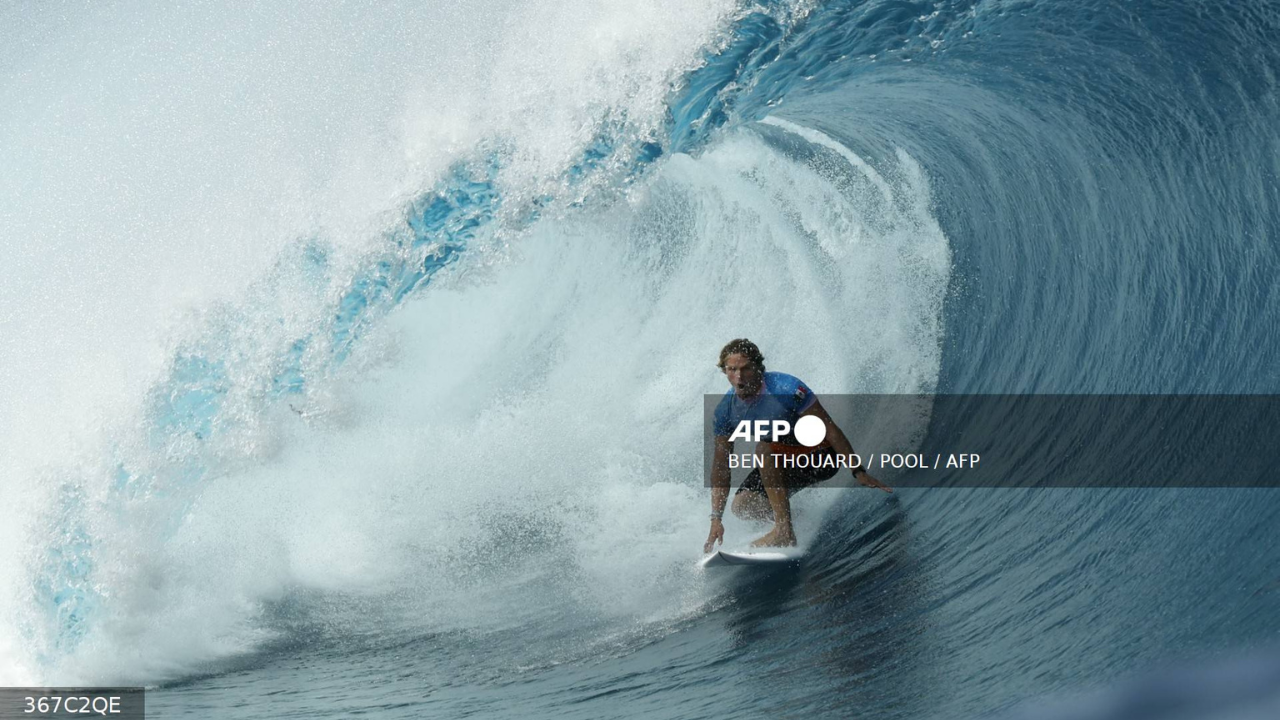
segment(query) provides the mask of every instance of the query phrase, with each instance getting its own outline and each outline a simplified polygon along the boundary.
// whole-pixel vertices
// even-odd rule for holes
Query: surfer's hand
[[[704,553],[711,553],[717,541],[723,544],[724,528],[721,520],[717,519],[712,519],[710,532],[707,540],[704,546]]]
[[[869,487],[884,490],[885,492],[892,493],[892,489],[864,471],[854,474],[854,478],[863,485]]]

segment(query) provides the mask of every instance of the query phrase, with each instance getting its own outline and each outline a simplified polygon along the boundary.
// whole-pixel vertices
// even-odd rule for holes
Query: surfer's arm
[[[721,520],[728,501],[731,478],[728,457],[733,445],[726,436],[716,436],[715,447],[711,477],[711,529],[703,552],[710,552],[716,541],[723,543],[723,525]]]
[[[726,436],[716,436],[713,464],[711,476],[712,500],[711,513],[713,517],[721,517],[726,507],[730,488],[731,480],[728,455],[732,452],[733,444]]]
[[[841,455],[850,456],[854,454],[851,444],[840,428],[830,416],[816,397],[813,403],[802,415],[812,415],[820,418],[825,424],[827,431],[826,437],[835,452]],[[891,492],[893,490],[867,473],[864,468],[860,466],[853,471],[854,479],[863,485]]]

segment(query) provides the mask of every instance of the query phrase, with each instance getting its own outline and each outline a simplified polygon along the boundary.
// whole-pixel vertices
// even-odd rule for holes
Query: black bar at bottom
[[[113,720],[143,720],[145,716],[145,690],[140,687],[108,688],[20,688],[6,687],[0,689],[0,720],[87,718],[109,718]]]

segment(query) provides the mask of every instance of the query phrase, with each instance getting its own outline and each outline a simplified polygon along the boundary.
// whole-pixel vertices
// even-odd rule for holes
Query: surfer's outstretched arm
[[[716,436],[715,447],[711,477],[711,522],[709,535],[704,547],[704,552],[711,552],[717,541],[723,544],[724,530],[721,518],[726,507],[730,486],[730,473],[728,456],[732,450],[732,443],[725,436]]]

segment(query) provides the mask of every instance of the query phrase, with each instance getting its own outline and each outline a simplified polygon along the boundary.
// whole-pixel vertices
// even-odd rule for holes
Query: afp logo
[[[793,431],[792,424],[784,420],[741,420],[729,438],[731,442],[738,440],[754,442],[779,442]],[[796,440],[806,447],[815,447],[825,439],[827,430],[825,422],[817,416],[807,415],[798,419],[794,426],[794,433]]]

